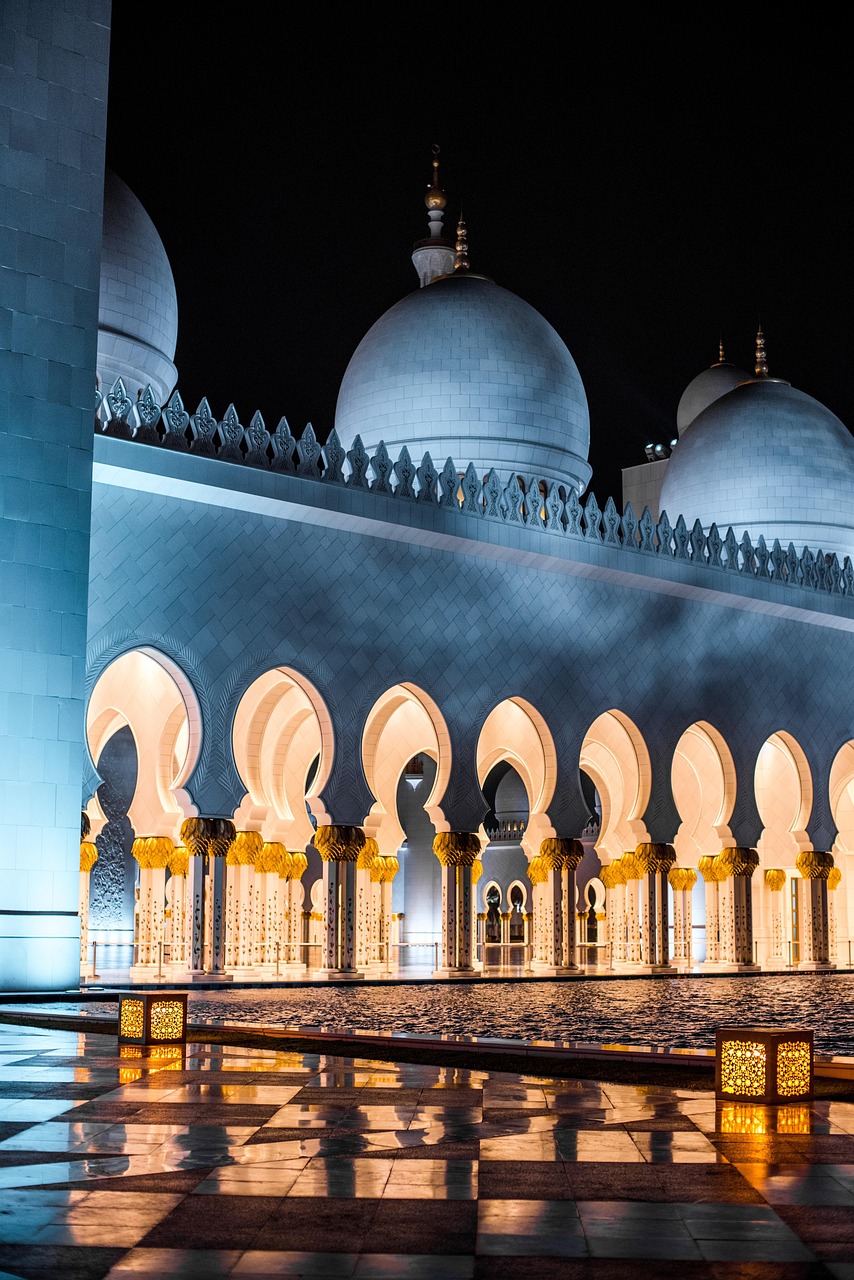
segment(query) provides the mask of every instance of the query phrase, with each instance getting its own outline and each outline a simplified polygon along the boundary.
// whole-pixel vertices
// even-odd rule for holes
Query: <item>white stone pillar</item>
[[[185,973],[188,967],[189,941],[189,923],[187,905],[187,877],[189,869],[189,853],[185,847],[179,846],[174,848],[168,862],[170,872],[171,914],[169,930],[169,944],[170,948],[169,967],[170,973],[174,976]]]
[[[828,899],[829,958],[834,965],[838,964],[838,931],[837,908],[838,899],[836,893],[842,878],[842,871],[835,865],[829,872],[827,883]]]
[[[642,965],[656,971],[667,971],[672,969],[669,952],[669,928],[668,875],[676,856],[673,846],[665,843],[645,843],[638,846],[635,858],[643,874],[642,887],[642,916],[641,921]]]
[[[786,958],[784,954],[784,934],[783,921],[784,889],[788,880],[783,869],[767,868],[764,873],[765,897],[767,913],[768,945],[768,954],[765,960],[765,967],[772,970],[780,970],[786,968]]]
[[[132,980],[149,980],[162,972],[162,947],[164,942],[165,874],[169,859],[174,853],[173,841],[167,837],[140,837],[133,841],[132,853],[140,868],[139,917],[137,952],[129,975]]]
[[[185,820],[181,827],[181,838],[190,855],[191,878],[195,877],[194,863],[202,860],[207,864],[204,888],[201,895],[192,886],[194,918],[197,905],[201,907],[203,926],[201,953],[210,980],[229,981],[231,976],[225,970],[225,865],[228,852],[236,838],[234,823],[228,818],[198,817]],[[196,961],[196,927],[194,919],[193,932],[193,965]]]
[[[474,973],[473,948],[472,868],[480,853],[480,840],[474,832],[440,832],[434,838],[433,849],[442,866],[442,964],[437,974]]]
[[[668,873],[668,880],[673,892],[674,914],[674,959],[678,968],[689,969],[693,966],[692,934],[692,891],[697,878],[697,872],[691,868],[675,867]]]
[[[365,976],[357,967],[356,911],[356,862],[366,843],[361,827],[337,825],[318,827],[313,841],[323,861],[324,905],[324,930],[323,967],[315,976],[357,979]]]
[[[719,885],[719,933],[721,941],[719,955],[719,967],[741,971],[754,970],[758,967],[754,956],[753,933],[752,876],[759,860],[755,850],[745,847],[730,847],[722,850],[715,860],[715,869]]]
[[[796,865],[803,879],[799,886],[801,923],[801,955],[798,968],[804,970],[829,969],[835,967],[830,960],[830,935],[828,905],[828,877],[834,866],[832,854],[816,850],[805,850],[798,854]]]
[[[705,855],[699,859],[699,871],[703,878],[705,887],[706,943],[706,953],[704,967],[718,964],[720,959],[719,890],[719,876],[715,866],[716,856]]]
[[[372,868],[375,860],[380,857],[377,841],[371,837],[366,837],[364,845],[359,854],[356,865],[356,964],[359,969],[365,969],[377,963],[377,957],[373,942],[373,905]]]

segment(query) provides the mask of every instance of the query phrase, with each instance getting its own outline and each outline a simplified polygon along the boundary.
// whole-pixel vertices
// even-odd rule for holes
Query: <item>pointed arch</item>
[[[547,811],[554,794],[557,777],[557,757],[552,735],[545,720],[533,705],[524,699],[514,696],[499,703],[488,715],[479,734],[476,759],[478,780],[482,787],[491,770],[502,761],[511,764],[522,780],[528,797],[529,817],[521,843],[530,859],[538,854],[542,840],[556,835]]]
[[[318,822],[329,820],[319,796],[331,772],[334,750],[334,733],[328,708],[311,681],[290,667],[276,667],[259,676],[244,693],[239,702],[232,727],[232,741],[236,767],[247,790],[234,818],[238,828],[260,830],[266,840],[282,842],[290,848],[302,848],[312,839],[313,828],[306,806]]]
[[[386,690],[375,702],[366,720],[362,738],[362,760],[366,781],[375,801],[364,821],[365,831],[376,839],[383,855],[394,854],[406,840],[397,809],[397,788],[407,763],[417,755],[424,754],[436,763],[436,772],[432,787],[423,807],[437,831],[449,830],[440,803],[448,784],[451,767],[451,741],[445,721],[437,705],[424,690],[409,682],[401,682]]]
[[[671,785],[675,804],[681,820],[674,842],[680,863],[695,866],[702,855],[714,855],[735,842],[728,824],[734,808],[737,788],[735,767],[731,753],[722,735],[709,722],[699,721],[691,725],[681,736],[675,749],[671,767]]]
[[[799,851],[813,848],[806,829],[812,809],[813,789],[811,773],[805,753],[795,738],[784,730],[771,734],[758,753],[754,776],[756,803],[764,827],[757,846],[764,867],[793,867]]]
[[[579,765],[594,781],[602,806],[602,820],[596,844],[597,852],[616,858],[650,839],[643,820],[651,792],[651,765],[648,751],[640,730],[628,716],[615,708],[603,713],[591,724],[582,743]]]
[[[182,820],[198,812],[184,786],[199,758],[202,730],[199,703],[188,677],[172,659],[153,648],[146,647],[125,652],[108,665],[97,679],[87,706],[86,729],[89,752],[96,767],[105,747],[119,729],[128,727],[134,739],[138,763],[136,787],[128,809],[129,821],[138,835],[166,836],[178,841]],[[104,819],[96,796],[86,806],[98,829]]]

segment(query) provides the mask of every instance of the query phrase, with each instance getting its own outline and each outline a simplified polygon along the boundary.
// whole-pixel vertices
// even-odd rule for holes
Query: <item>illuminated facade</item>
[[[398,944],[436,946],[435,969],[450,974],[505,960],[558,974],[590,959],[635,973],[703,963],[716,970],[847,963],[854,904],[849,902],[854,836],[854,730],[848,686],[854,653],[854,574],[837,508],[813,504],[790,523],[817,531],[809,550],[773,539],[799,462],[778,416],[762,474],[764,523],[719,527],[714,507],[669,518],[587,497],[589,424],[582,379],[560,337],[529,305],[468,268],[464,234],[455,248],[442,238],[443,199],[436,180],[428,192],[429,236],[414,252],[421,287],[378,321],[358,349],[341,385],[336,429],[327,441],[207,405],[190,414],[173,388],[177,304],[167,258],[146,214],[119,180],[108,178],[104,232],[96,424],[78,396],[94,461],[84,546],[89,556],[84,754],[81,665],[65,768],[83,767],[86,840],[57,854],[56,918],[39,914],[46,888],[23,832],[18,863],[0,871],[3,909],[26,881],[26,905],[16,909],[37,948],[58,919],[68,926],[51,971],[5,958],[4,986],[71,986],[78,965],[77,909],[89,940],[134,942],[133,976],[363,975],[399,962]],[[666,469],[671,490],[702,439],[730,429],[745,390],[725,385],[695,416]],[[98,323],[90,306],[80,364],[92,384]],[[801,422],[832,443],[836,428],[811,400]],[[747,391],[754,423],[767,385],[762,369]],[[789,422],[802,396],[773,384]],[[852,469],[843,440],[836,470],[848,485]],[[29,632],[17,631],[11,648],[25,653]]]

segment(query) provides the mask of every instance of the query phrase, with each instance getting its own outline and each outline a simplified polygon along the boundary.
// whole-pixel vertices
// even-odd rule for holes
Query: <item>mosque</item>
[[[6,514],[16,526],[4,616],[6,787],[20,798],[7,822],[0,882],[0,986],[63,989],[92,974],[92,943],[132,946],[132,980],[347,979],[397,971],[416,958],[442,976],[471,976],[500,967],[542,974],[849,967],[854,916],[854,724],[849,686],[854,662],[854,439],[827,408],[771,372],[761,331],[752,374],[720,359],[690,382],[679,404],[669,456],[626,470],[623,500],[598,501],[591,486],[589,415],[582,376],[549,320],[471,265],[463,222],[449,239],[436,159],[427,193],[427,228],[412,254],[419,285],[374,323],[345,369],[329,439],[220,406],[183,404],[175,358],[179,305],[165,247],[142,205],[118,176],[103,171],[103,154],[88,183],[104,182],[103,227],[51,197],[59,240],[88,235],[100,279],[88,279],[74,379],[12,384],[28,448],[5,455]],[[67,319],[59,277],[71,269],[46,257],[29,272],[54,284],[20,302]],[[85,589],[37,572],[53,555],[88,565]],[[97,378],[95,419],[80,389]]]

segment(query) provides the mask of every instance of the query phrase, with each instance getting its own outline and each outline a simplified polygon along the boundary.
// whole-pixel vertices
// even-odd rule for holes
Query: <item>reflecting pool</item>
[[[827,1053],[854,1055],[854,974],[770,974],[740,978],[693,978],[438,984],[293,988],[264,991],[243,990],[190,993],[189,1019],[214,1018],[228,1023],[322,1025],[338,1028],[408,1032],[693,1047],[713,1047],[715,1028],[722,1025],[754,1024],[801,1026],[814,1029],[816,1050]]]

